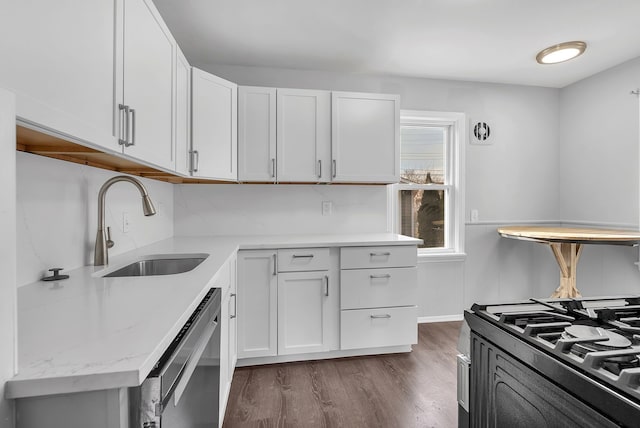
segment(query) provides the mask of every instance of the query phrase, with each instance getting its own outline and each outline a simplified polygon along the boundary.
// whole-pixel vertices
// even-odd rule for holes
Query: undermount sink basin
[[[208,254],[170,254],[166,255],[150,256],[148,258],[142,259],[125,266],[108,274],[103,277],[128,277],[141,276],[170,275],[182,273],[190,271],[194,269],[204,261],[208,256]]]

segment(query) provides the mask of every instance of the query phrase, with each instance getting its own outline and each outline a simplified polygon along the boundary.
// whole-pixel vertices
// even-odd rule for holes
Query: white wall
[[[560,161],[562,165],[559,186],[561,198],[559,202],[561,218],[566,225],[594,225],[604,227],[620,227],[637,229],[639,220],[639,155],[640,136],[639,131],[639,98],[629,92],[640,87],[640,57],[561,89]],[[634,264],[638,259],[638,250],[630,247],[608,246],[588,246],[584,249],[578,268],[578,284],[583,295],[595,295],[640,293],[640,273]]]
[[[62,267],[68,270],[93,263],[93,251],[97,226],[97,197],[99,189],[106,180],[118,174],[113,172],[25,153],[17,152],[17,281],[18,287],[38,280],[52,267]],[[117,183],[110,188],[106,197],[106,225],[111,227],[111,234],[116,246],[109,250],[112,256],[173,236],[173,189],[171,184],[148,179],[141,179],[159,213],[150,217],[143,217],[140,194],[134,186],[128,183]],[[122,212],[128,212],[132,226],[127,234],[122,233]]]
[[[488,297],[503,300],[535,296],[550,294],[557,285],[557,268],[551,256],[546,254],[539,258],[546,261],[542,266],[537,264],[538,259],[529,257],[532,252],[540,252],[540,248],[532,249],[529,242],[520,250],[522,257],[510,256],[508,264],[502,259],[510,253],[512,243],[502,242],[495,231],[497,225],[518,222],[545,222],[558,220],[558,166],[559,90],[555,89],[467,82],[325,72],[198,64],[201,68],[242,85],[253,85],[372,92],[401,94],[401,109],[465,112],[470,119],[487,121],[492,127],[493,144],[485,147],[466,145],[466,220],[471,209],[478,209],[481,224],[466,225],[467,257],[465,262],[428,262],[419,264],[420,298],[419,317],[457,315],[475,301],[486,301]],[[189,219],[182,219],[181,197],[176,193],[176,233],[183,233],[192,221],[206,224],[224,219],[213,217],[214,209],[208,209],[209,215],[198,219],[193,208]],[[316,216],[320,213],[320,197],[304,202],[314,208],[301,208],[296,191],[291,194],[287,207],[296,218],[304,211]],[[261,208],[264,230],[274,229],[281,231],[283,225],[276,220],[282,209],[266,203]],[[355,218],[371,218],[374,207],[359,207],[355,204],[349,214]],[[265,200],[277,189],[278,197],[286,195],[289,189],[257,187],[255,193]],[[346,223],[338,222],[333,226],[345,231],[365,226],[345,218]],[[231,213],[240,207],[236,201],[224,211]],[[303,222],[299,220],[293,222],[292,232],[297,231]],[[545,286],[548,276],[555,278],[552,286]],[[202,195],[190,190],[190,200]],[[179,186],[181,192],[189,186]],[[217,204],[226,204],[222,198]]]
[[[2,277],[0,284],[0,427],[9,428],[14,427],[14,412],[13,403],[4,399],[4,385],[6,381],[14,376],[16,372],[16,347],[15,343],[16,333],[16,253],[15,208],[16,204],[15,149],[15,99],[13,95],[0,88],[0,184],[0,239],[0,270]]]
[[[639,128],[638,97],[629,93],[640,86],[640,57],[561,89],[560,130],[560,155],[562,167],[559,184],[560,192],[560,217],[565,222],[590,222],[634,227],[638,227],[639,189]]]
[[[308,233],[360,233],[385,231],[387,227],[386,197],[386,186],[306,185],[254,185],[250,184],[234,185],[187,185],[175,185],[175,235],[254,235]],[[332,216],[322,216],[321,210],[323,201],[331,201],[333,205]]]

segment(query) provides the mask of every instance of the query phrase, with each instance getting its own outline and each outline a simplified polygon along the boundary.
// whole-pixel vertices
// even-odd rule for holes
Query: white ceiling
[[[640,0],[181,0],[154,0],[189,61],[194,64],[217,64],[365,73],[558,87],[562,87],[633,58],[640,56]],[[535,56],[539,50],[558,43],[582,39],[588,46],[584,55],[570,62],[543,66],[536,63]]]

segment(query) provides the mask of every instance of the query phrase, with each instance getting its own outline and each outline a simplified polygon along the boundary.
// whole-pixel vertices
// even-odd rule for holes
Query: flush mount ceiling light
[[[551,46],[539,52],[536,56],[536,61],[541,64],[554,64],[570,60],[582,54],[586,48],[586,43],[581,41],[572,41],[570,42],[566,42]]]

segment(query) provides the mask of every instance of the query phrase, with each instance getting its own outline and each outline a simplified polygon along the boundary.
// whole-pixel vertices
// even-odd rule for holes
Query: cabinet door
[[[333,159],[332,182],[364,182],[393,183],[399,181],[400,155],[400,112],[400,98],[396,95],[348,93],[346,92],[332,92],[332,153]]]
[[[139,160],[171,170],[175,168],[172,142],[173,132],[173,103],[174,67],[176,43],[161,18],[151,0],[127,0],[122,2],[123,17],[122,28],[123,33],[122,54],[117,57],[121,60],[123,80],[123,93],[120,104],[128,105],[133,111],[129,116],[130,146],[125,148],[124,153]],[[118,119],[122,117],[117,111],[119,105],[115,106]]]
[[[277,178],[279,182],[326,182],[330,180],[330,167],[329,163],[331,154],[330,131],[330,92],[324,91],[285,89],[277,89]]]
[[[235,256],[230,262],[230,287],[229,316],[229,350],[228,354],[229,368],[229,380],[231,383],[237,360],[237,274],[237,259]]]
[[[228,81],[198,69],[192,67],[192,149],[194,153],[194,164],[192,168],[193,176],[213,179],[233,181],[237,180],[237,85]]]
[[[251,87],[241,86],[238,89],[238,180],[245,181],[275,182],[276,178],[276,88]]]
[[[277,355],[277,278],[276,251],[240,251],[238,255],[238,291],[237,295],[238,301],[237,336],[238,358],[273,356]]]
[[[176,117],[175,148],[176,172],[182,175],[188,176],[190,172],[190,156],[191,144],[190,140],[191,126],[190,118],[191,98],[191,67],[178,47],[177,53],[176,74]]]
[[[76,138],[86,145],[113,152],[122,152],[115,136],[114,109],[114,28],[115,0],[79,1],[61,1],[33,0],[29,1],[3,1],[0,13],[0,55],[3,61],[0,71],[0,86],[16,94],[16,114],[19,120],[37,125]]]
[[[229,310],[230,294],[227,292],[225,296],[223,293],[223,300],[221,303],[221,309],[218,319],[220,331],[219,366],[219,407],[220,413],[223,413],[226,407],[231,380],[229,376],[229,362],[228,358],[229,348]]]
[[[328,322],[329,318],[327,301],[329,297],[329,278],[328,271],[320,271],[316,272],[301,272],[279,273],[278,278],[278,355],[320,352],[329,350],[329,333]]]

